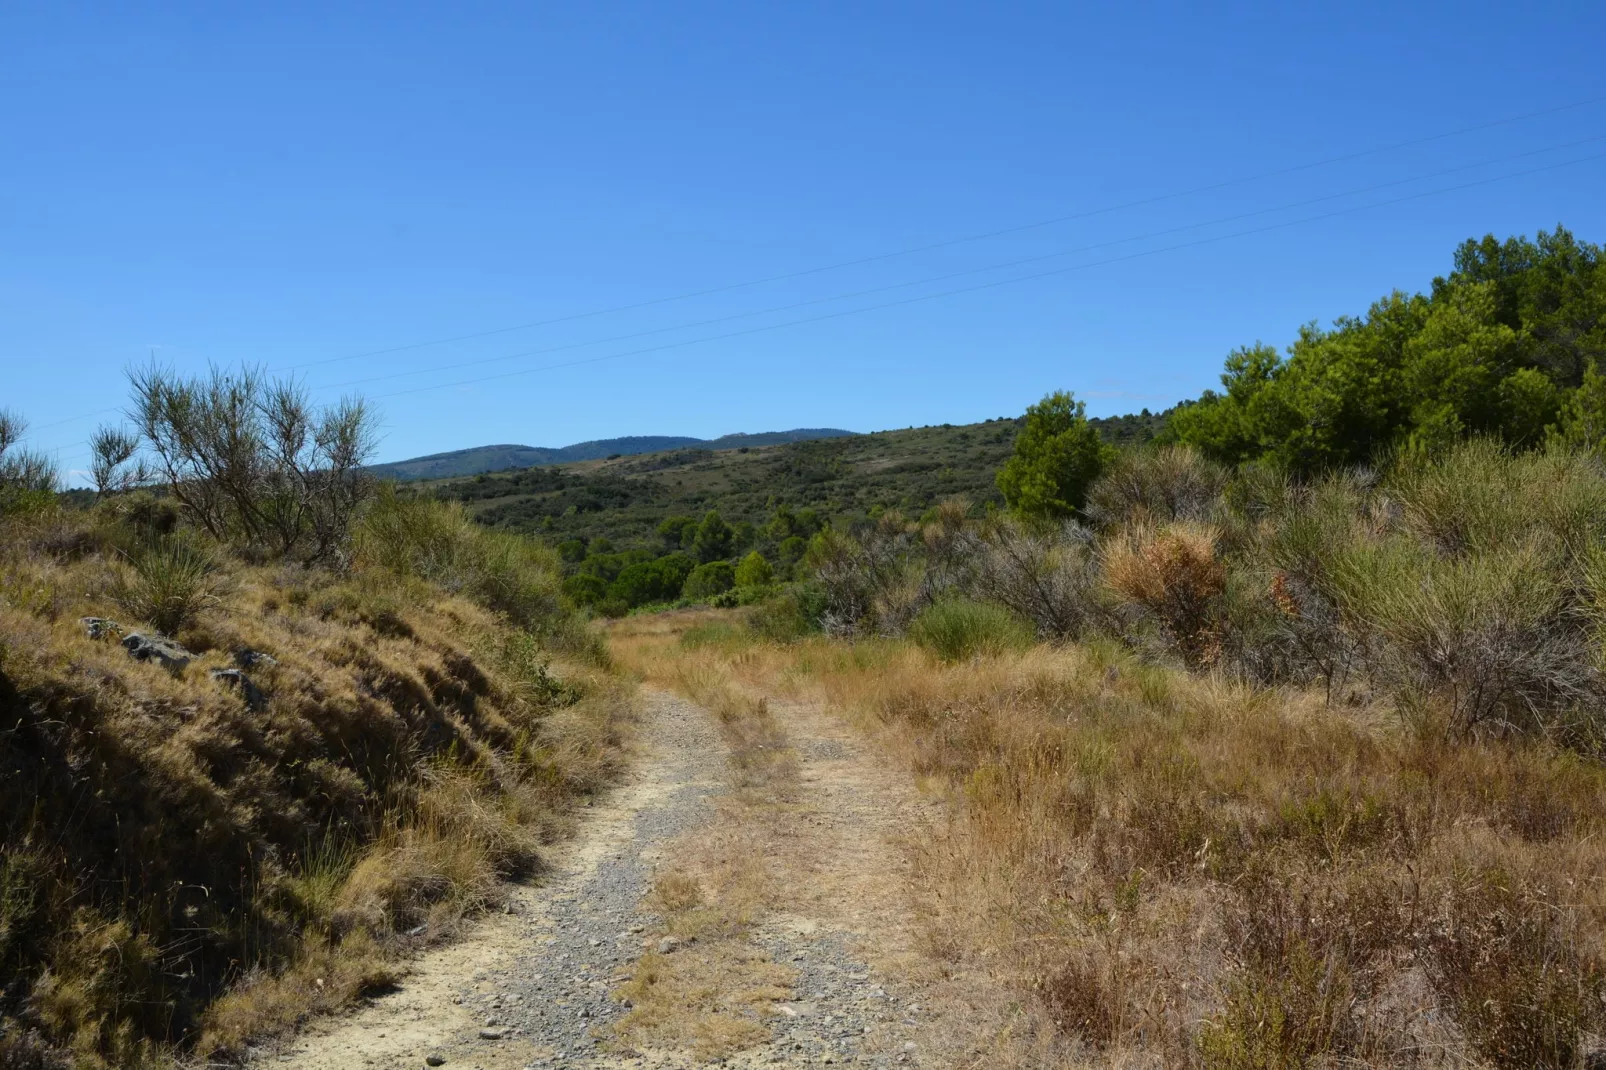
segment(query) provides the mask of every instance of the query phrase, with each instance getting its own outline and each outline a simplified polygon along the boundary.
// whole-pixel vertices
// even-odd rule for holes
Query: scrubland
[[[1432,458],[1405,457],[1380,474],[1350,471],[1299,486],[1260,469],[1228,473],[1179,448],[1127,456],[1090,494],[1089,523],[1056,530],[969,520],[960,506],[912,523],[893,516],[855,537],[829,535],[814,557],[820,591],[615,640],[623,662],[689,681],[716,674],[743,693],[818,702],[852,720],[945,807],[946,819],[910,845],[927,955],[951,976],[984,977],[1016,995],[1015,1008],[946,1016],[954,1058],[969,1065],[1277,1067],[1324,1066],[1592,1066],[1606,1030],[1606,768],[1602,768],[1598,560],[1606,522],[1606,471],[1594,456],[1557,449],[1517,454],[1476,441]],[[826,635],[810,634],[798,606],[823,598]]]
[[[525,540],[481,530],[451,506],[382,496],[363,508],[338,563],[307,565],[214,540],[180,519],[171,500],[136,491],[75,511],[38,495],[0,517],[0,1046],[0,1064],[23,1067],[164,1065],[177,1058],[231,1059],[246,1053],[248,1043],[393,983],[411,950],[448,936],[464,918],[495,903],[503,880],[538,870],[541,845],[565,832],[572,803],[599,788],[620,768],[632,702],[598,647],[559,596],[556,555]],[[164,633],[194,657],[184,665],[132,660],[118,641],[133,631]],[[91,639],[84,616],[116,620]],[[213,671],[240,667],[252,688]]]

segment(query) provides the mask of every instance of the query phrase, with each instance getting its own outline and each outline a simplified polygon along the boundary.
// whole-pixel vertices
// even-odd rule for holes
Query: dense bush
[[[561,584],[559,563],[556,552],[524,536],[487,529],[468,518],[461,505],[418,497],[404,498],[385,486],[365,511],[355,531],[354,550],[357,563],[383,568],[400,576],[415,576],[471,598],[507,616],[515,624],[541,634],[556,634],[570,625],[560,599]]]
[[[920,634],[922,643],[950,651],[934,624],[958,625],[978,602],[1031,625],[1040,637],[1106,635],[1193,668],[1230,671],[1261,682],[1320,683],[1330,701],[1383,697],[1454,732],[1543,733],[1593,753],[1606,753],[1606,723],[1597,713],[1606,697],[1599,653],[1606,613],[1606,461],[1554,439],[1545,448],[1518,452],[1486,438],[1430,452],[1401,450],[1381,475],[1351,470],[1301,484],[1262,464],[1228,475],[1185,450],[1117,461],[1089,497],[1104,505],[1098,532],[1071,523],[1056,531],[1002,520],[972,521],[958,508],[922,526],[890,514],[853,536],[831,532],[811,551],[810,564],[823,595],[825,627],[836,634]]]
[[[632,563],[623,568],[607,589],[607,597],[633,607],[655,602],[670,601],[678,597],[689,576],[698,567],[693,559],[685,554],[676,552],[650,561]]]
[[[909,636],[919,645],[946,661],[957,661],[980,655],[996,655],[1007,651],[1023,649],[1033,641],[1033,630],[1030,625],[1001,606],[959,599],[947,599],[929,604],[914,618],[909,627]]]
[[[683,596],[688,599],[696,601],[705,601],[734,587],[735,581],[735,570],[728,561],[714,561],[699,565],[689,573],[682,590]]]
[[[1070,517],[1082,508],[1088,491],[1114,452],[1085,417],[1085,405],[1067,393],[1053,393],[1026,410],[1025,425],[1015,439],[1014,452],[997,474],[997,484],[1010,508],[1025,518],[1053,521]]]
[[[762,554],[755,550],[751,552],[740,561],[735,570],[734,581],[737,586],[746,587],[763,587],[774,581],[774,570]]]

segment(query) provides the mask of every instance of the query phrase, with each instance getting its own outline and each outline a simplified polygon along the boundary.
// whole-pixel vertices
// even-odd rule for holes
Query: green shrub
[[[635,562],[624,567],[608,588],[608,596],[634,607],[656,602],[671,601],[678,597],[688,577],[696,567],[694,562],[687,554],[676,552],[654,560]]]
[[[810,584],[794,584],[771,594],[752,608],[747,617],[747,625],[750,631],[759,637],[779,642],[790,642],[821,630],[821,618],[825,609],[823,594],[817,586]]]
[[[1089,491],[1086,512],[1100,528],[1112,528],[1140,522],[1208,521],[1212,517],[1228,479],[1228,470],[1187,446],[1162,446],[1148,449],[1133,449],[1120,452]]]
[[[735,583],[735,571],[728,561],[714,561],[700,565],[689,573],[683,588],[684,598],[695,600],[707,600],[732,588]]]
[[[1029,646],[1034,638],[1032,626],[1001,606],[960,599],[951,599],[934,603],[921,611],[910,624],[909,635],[918,645],[946,661],[957,661],[976,656],[991,656]]]
[[[1104,443],[1085,415],[1085,405],[1067,392],[1052,393],[1027,409],[1024,426],[1015,439],[1013,454],[998,472],[995,481],[1009,506],[1024,518],[1035,520],[1066,519],[1082,508],[1087,491],[1114,455],[1113,448]]]
[[[126,613],[149,624],[165,635],[173,636],[184,626],[195,621],[199,614],[217,604],[222,578],[217,561],[209,551],[191,539],[177,537],[164,540],[133,555],[126,566],[118,570],[110,592],[113,599]]]
[[[567,577],[563,583],[563,592],[578,605],[587,606],[597,604],[605,598],[609,587],[608,583],[600,577],[592,574],[581,573]]]
[[[758,551],[754,550],[744,557],[737,567],[734,574],[735,584],[740,587],[760,587],[770,584],[774,578],[774,573],[768,561]]]

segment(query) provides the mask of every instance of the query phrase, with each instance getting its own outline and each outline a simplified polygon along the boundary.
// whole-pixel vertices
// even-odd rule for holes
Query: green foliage
[[[1230,465],[1263,458],[1293,473],[1308,474],[1368,463],[1400,445],[1429,455],[1468,435],[1494,435],[1510,445],[1536,447],[1560,417],[1578,425],[1583,416],[1568,396],[1606,356],[1606,267],[1598,247],[1579,242],[1561,228],[1534,240],[1466,242],[1457,253],[1455,273],[1434,283],[1431,295],[1392,294],[1373,305],[1365,317],[1342,317],[1328,330],[1306,325],[1284,359],[1264,345],[1236,351],[1226,359],[1222,393],[1210,392],[1173,413],[1167,435]]]
[[[689,549],[698,524],[693,516],[673,515],[666,518],[658,525],[656,530],[666,549]]]
[[[577,564],[585,559],[586,553],[586,543],[580,539],[570,539],[559,543],[557,547],[560,557],[565,563]]]
[[[1052,520],[1070,517],[1082,507],[1088,490],[1110,459],[1112,451],[1085,417],[1085,405],[1066,392],[1052,393],[1027,410],[1024,428],[1015,439],[1014,453],[997,474],[997,484],[1010,508],[1028,519]]]
[[[800,583],[787,586],[771,594],[748,611],[747,623],[749,630],[758,637],[779,642],[790,642],[821,631],[821,621],[826,609],[824,593],[816,584]]]
[[[590,573],[579,573],[566,577],[563,583],[563,593],[578,605],[593,606],[604,600],[609,590],[609,582],[600,576]]]
[[[1564,448],[1596,450],[1606,441],[1606,377],[1593,363],[1585,370],[1581,386],[1567,396],[1561,407],[1556,424],[1551,430],[1552,444]]]
[[[923,609],[914,619],[909,628],[909,635],[917,644],[946,661],[958,661],[977,656],[992,656],[1030,646],[1034,638],[1034,631],[1031,625],[1001,606],[955,598],[936,602]]]
[[[755,587],[764,586],[773,582],[774,574],[772,567],[762,554],[755,550],[745,556],[737,566],[734,575],[736,585],[742,587]]]
[[[717,510],[710,510],[697,526],[691,549],[693,554],[700,562],[707,563],[728,558],[732,552],[734,536],[732,529],[723,519]]]
[[[735,570],[728,561],[715,561],[699,565],[691,571],[685,582],[682,593],[685,598],[698,601],[708,600],[732,588],[735,583]]]
[[[683,585],[697,564],[686,554],[677,552],[654,560],[630,564],[623,568],[607,589],[607,598],[622,602],[632,608],[646,604],[673,600],[679,596]]]
[[[192,538],[175,536],[136,551],[127,566],[118,570],[110,592],[113,599],[124,611],[169,636],[176,635],[179,629],[196,620],[200,613],[216,605],[221,578],[219,566],[213,554]]]

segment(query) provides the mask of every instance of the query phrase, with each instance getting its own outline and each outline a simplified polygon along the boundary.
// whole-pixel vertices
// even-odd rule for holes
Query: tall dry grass
[[[851,717],[948,806],[949,821],[916,845],[912,893],[922,908],[927,953],[955,974],[980,974],[1018,994],[1020,1015],[951,1021],[953,1058],[963,1065],[1216,1067],[1403,1066],[1575,1067],[1600,1041],[1606,1006],[1606,769],[1546,742],[1449,737],[1376,706],[1330,709],[1319,692],[1272,690],[1146,664],[1113,643],[1028,650],[952,664],[901,641],[760,643],[732,631],[696,650],[751,688],[815,697]]]

